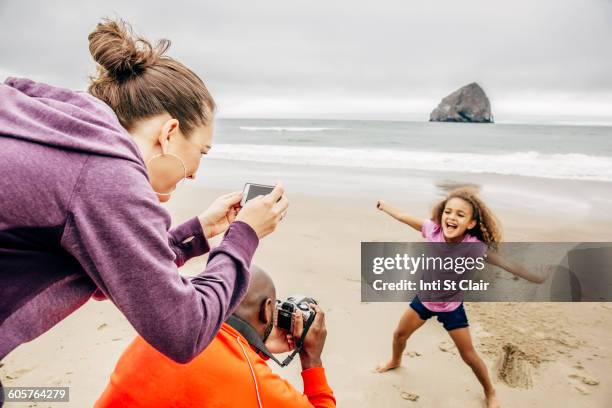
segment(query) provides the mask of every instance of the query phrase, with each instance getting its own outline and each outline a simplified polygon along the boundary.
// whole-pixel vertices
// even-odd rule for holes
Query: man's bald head
[[[251,279],[245,297],[235,311],[235,315],[248,322],[263,336],[271,322],[276,300],[276,292],[274,283],[269,275],[262,269],[252,264],[250,271],[251,273]]]

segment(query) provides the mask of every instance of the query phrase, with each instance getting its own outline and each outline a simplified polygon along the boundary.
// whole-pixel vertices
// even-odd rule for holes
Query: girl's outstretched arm
[[[390,204],[380,199],[377,203],[377,209],[378,209],[388,214],[399,221],[404,223],[410,226],[416,230],[421,231],[423,223],[422,219],[415,217],[409,214],[401,209]]]
[[[548,278],[548,274],[543,275],[539,275],[532,272],[526,268],[522,265],[504,258],[497,253],[492,251],[488,251],[487,254],[486,261],[489,263],[499,267],[517,276],[532,282],[540,284],[544,282]]]

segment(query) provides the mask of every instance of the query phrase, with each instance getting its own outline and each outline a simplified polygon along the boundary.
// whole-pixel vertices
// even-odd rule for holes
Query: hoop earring
[[[173,190],[168,193],[161,193],[154,190],[155,193],[161,196],[171,196],[178,188],[178,186],[184,184],[182,183],[187,177],[187,170],[185,165],[182,159],[178,156],[172,153],[168,153],[164,154],[159,154],[154,156],[149,159],[146,163],[147,168],[151,167],[150,166],[150,163],[155,159],[165,156],[170,156],[175,158],[180,162],[184,172],[184,177],[178,182],[177,183],[173,189]]]

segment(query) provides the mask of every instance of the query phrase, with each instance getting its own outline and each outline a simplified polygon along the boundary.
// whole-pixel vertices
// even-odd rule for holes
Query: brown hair
[[[135,37],[129,24],[121,20],[116,21],[105,19],[97,25],[96,29],[89,35],[89,51],[98,65],[97,75],[91,77],[91,83],[88,89],[89,93],[105,102],[113,109],[123,127],[129,130],[136,121],[166,112],[179,121],[180,130],[187,136],[194,128],[209,123],[216,106],[214,101],[203,82],[195,73],[181,63],[165,55],[170,45],[170,40],[162,39],[154,46],[147,40],[141,37]]]
[[[471,204],[473,212],[472,217],[477,221],[476,226],[468,232],[483,242],[490,248],[495,249],[502,239],[502,233],[500,223],[492,212],[480,198],[475,190],[471,188],[464,187],[452,190],[445,199],[438,203],[432,210],[432,220],[440,224],[443,212],[448,201],[453,198],[459,198]]]

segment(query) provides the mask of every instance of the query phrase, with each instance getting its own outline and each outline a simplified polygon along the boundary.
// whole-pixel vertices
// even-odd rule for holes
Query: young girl
[[[503,259],[493,250],[501,240],[501,230],[498,222],[493,214],[472,189],[461,188],[452,191],[447,197],[433,208],[431,220],[424,220],[414,217],[382,200],[377,202],[377,208],[404,223],[421,232],[424,238],[431,242],[459,243],[464,242],[480,242],[485,244],[488,249],[486,258],[487,262],[500,267],[516,275],[533,282],[541,283],[544,279],[530,272],[521,266]],[[462,302],[422,302],[415,296],[407,310],[401,318],[393,335],[393,347],[391,360],[378,366],[375,370],[380,373],[399,367],[406,343],[411,334],[424,324],[426,320],[434,316],[441,322],[453,340],[462,358],[470,367],[483,387],[488,407],[500,407],[486,366],[474,348],[468,326],[468,321]]]

